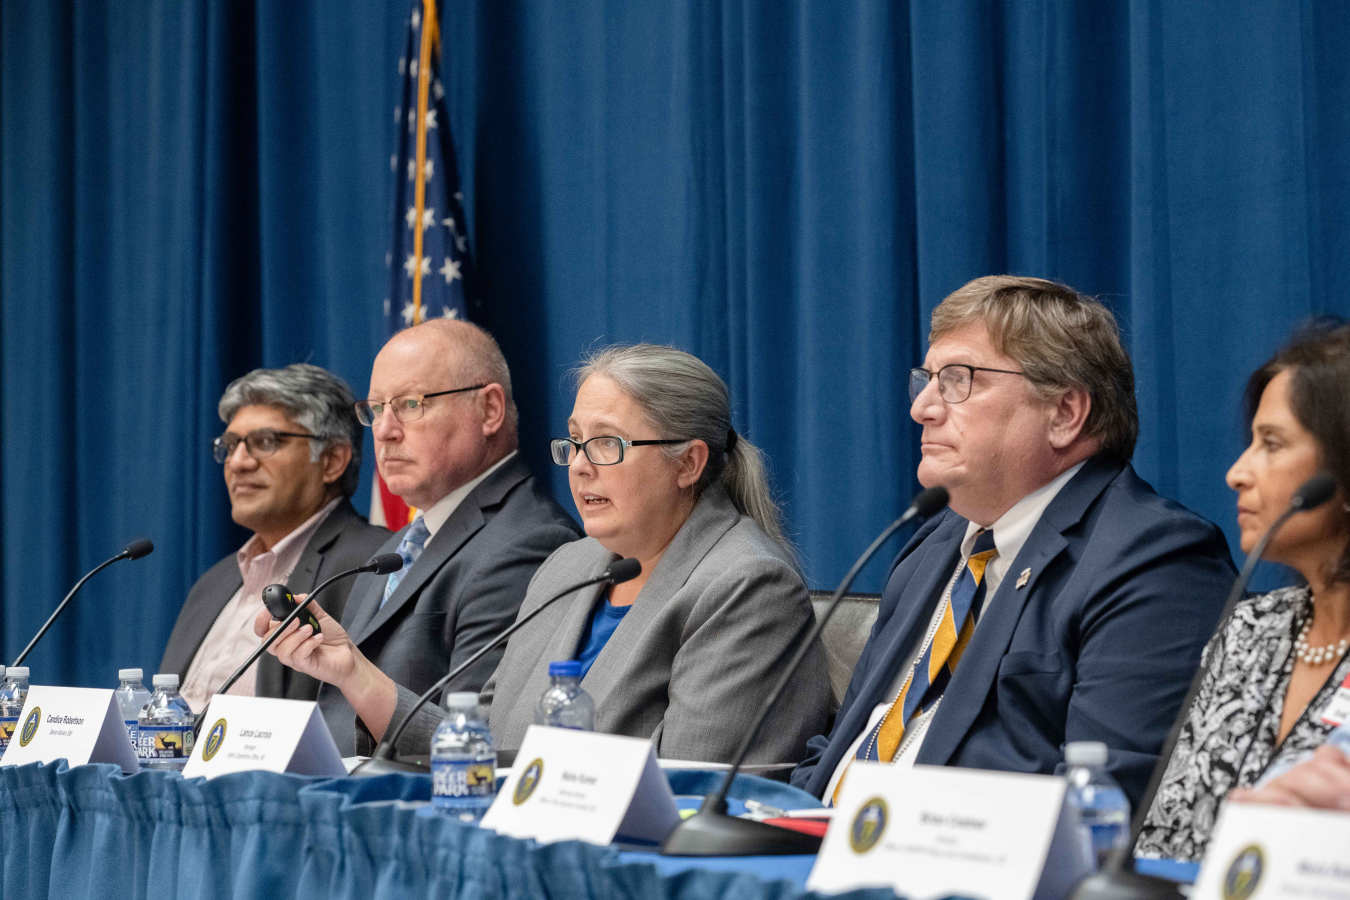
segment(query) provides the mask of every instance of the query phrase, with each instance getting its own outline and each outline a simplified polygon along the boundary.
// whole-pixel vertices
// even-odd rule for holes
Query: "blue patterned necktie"
[[[430,535],[423,517],[419,515],[414,519],[398,545],[395,552],[402,557],[404,564],[403,568],[389,575],[381,602],[381,609],[395,591],[403,578],[423,552],[425,543]]]

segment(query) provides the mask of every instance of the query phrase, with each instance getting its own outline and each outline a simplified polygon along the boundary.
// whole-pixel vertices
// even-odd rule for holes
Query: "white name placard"
[[[1350,900],[1350,814],[1245,803],[1226,803],[1223,808],[1206,853],[1191,898],[1197,900]]]
[[[837,892],[864,887],[889,887],[914,900],[952,895],[997,900],[1062,900],[1090,870],[1086,847],[1064,805],[1065,781],[1060,778],[927,766],[904,769],[873,763],[855,763],[850,770],[807,887],[820,892]]]
[[[50,763],[64,757],[72,767],[94,762],[119,764],[126,774],[138,771],[138,761],[112,690],[39,686],[31,686],[8,748],[0,760],[0,765],[19,765],[34,762]]]
[[[346,769],[321,713],[313,702],[216,694],[204,712],[204,718],[191,757],[183,770],[184,777],[202,776],[209,778],[240,771],[259,770],[297,774],[340,777],[346,774]]]
[[[677,805],[649,740],[531,725],[516,757],[515,765],[481,824],[502,834],[548,842],[576,839],[605,846],[617,836],[659,843],[680,821]]]

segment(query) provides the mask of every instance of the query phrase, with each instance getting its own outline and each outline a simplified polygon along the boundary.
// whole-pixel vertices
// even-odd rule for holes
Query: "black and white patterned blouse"
[[[1320,714],[1350,670],[1350,655],[1342,659],[1281,744],[1275,745],[1295,658],[1292,645],[1313,607],[1307,586],[1282,589],[1241,601],[1224,632],[1212,638],[1201,661],[1207,670],[1136,845],[1136,856],[1198,862],[1203,856],[1221,804],[1231,790],[1253,786],[1272,763],[1288,761],[1320,746],[1333,726],[1321,723]]]

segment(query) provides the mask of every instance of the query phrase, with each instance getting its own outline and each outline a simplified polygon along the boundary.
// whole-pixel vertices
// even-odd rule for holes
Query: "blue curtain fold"
[[[441,4],[444,74],[485,324],[499,337],[514,371],[526,455],[567,504],[563,473],[549,465],[544,442],[563,427],[572,399],[563,375],[587,349],[615,340],[669,341],[705,358],[731,385],[736,428],[765,450],[811,585],[828,588],[916,489],[917,430],[908,417],[905,371],[922,359],[928,314],[965,280],[995,271],[1052,276],[1102,298],[1117,313],[1136,364],[1142,431],[1135,465],[1159,489],[1236,533],[1224,472],[1243,444],[1237,404],[1243,380],[1305,316],[1350,309],[1350,2],[1298,0],[1230,7],[1190,0],[1113,3],[694,0],[663,4],[448,0]],[[109,686],[119,665],[155,666],[186,589],[207,566],[242,543],[206,444],[220,429],[214,405],[226,382],[252,367],[308,360],[334,369],[362,392],[381,333],[397,68],[406,2],[0,1],[0,483],[3,653],[11,659],[78,575],[142,533],[157,541],[155,555],[100,575],[32,660],[37,682]],[[878,589],[886,559],[866,570],[857,587]]]
[[[666,877],[649,865],[623,863],[616,849],[574,842],[540,846],[434,816],[420,815],[403,801],[427,801],[430,796],[430,777],[396,775],[366,780],[329,780],[256,772],[226,776],[209,781],[153,771],[125,777],[115,765],[68,767],[62,762],[0,769],[0,886],[5,897],[99,900],[104,897],[189,900],[265,897],[323,900],[494,897],[504,900],[544,900],[549,897],[732,900],[793,900],[815,896],[790,883],[745,872],[697,871]],[[765,779],[741,776],[730,796],[801,805],[817,805],[815,798]],[[681,790],[710,782],[709,773],[672,773],[672,786]],[[890,890],[866,890],[844,895],[855,900],[895,900]]]

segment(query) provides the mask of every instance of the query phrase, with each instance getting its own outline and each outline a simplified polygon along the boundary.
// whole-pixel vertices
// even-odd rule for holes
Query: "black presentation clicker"
[[[300,603],[290,591],[280,584],[272,584],[263,589],[262,598],[264,604],[274,619],[282,622]],[[313,614],[307,610],[306,614],[308,622],[316,634],[321,631],[319,623]]]

